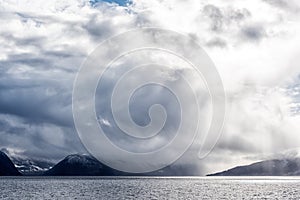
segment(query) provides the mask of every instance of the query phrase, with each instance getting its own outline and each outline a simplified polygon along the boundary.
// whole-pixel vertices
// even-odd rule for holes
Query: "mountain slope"
[[[100,162],[93,157],[88,155],[84,155],[74,154],[75,155],[70,155],[65,158],[57,164],[52,168],[44,173],[43,175],[48,176],[128,176],[132,175],[137,176],[188,176],[197,175],[195,170],[192,166],[184,165],[176,165],[168,166],[164,168],[154,172],[147,173],[141,174],[137,174],[122,172],[109,167]]]
[[[31,159],[24,157],[15,157],[11,156],[11,159],[17,169],[24,175],[40,175],[42,174],[53,166],[55,165],[55,164],[49,161],[42,160],[36,159]]]
[[[119,172],[111,168],[104,165],[94,158],[88,155],[83,155],[73,154],[75,155],[70,155],[68,156],[57,164],[52,168],[44,173],[44,175],[57,176],[104,176],[117,175],[121,172]]]
[[[0,152],[0,176],[18,176],[22,174],[16,169],[16,168],[12,162],[6,154],[1,151]]]
[[[244,166],[240,166],[221,172],[219,172],[214,174],[210,174],[207,176],[300,176],[300,158],[291,158],[287,159],[278,159],[263,161]]]

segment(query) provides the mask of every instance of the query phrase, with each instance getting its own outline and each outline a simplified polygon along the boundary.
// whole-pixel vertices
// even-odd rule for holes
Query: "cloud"
[[[203,173],[239,164],[255,161],[254,156],[296,147],[300,145],[297,133],[299,129],[299,53],[299,5],[296,1],[270,0],[225,1],[191,0],[184,1],[176,0],[162,1],[134,0],[128,5],[103,2],[92,3],[84,0],[60,1],[2,1],[0,3],[0,40],[1,44],[0,49],[0,141],[1,148],[15,149],[15,153],[30,157],[45,157],[56,160],[70,153],[86,151],[79,141],[73,122],[71,106],[73,81],[79,68],[86,56],[96,48],[98,44],[113,35],[138,27],[151,26],[174,30],[193,37],[206,51],[215,63],[223,80],[228,98],[227,119],[221,139],[213,152],[205,159],[200,161],[192,155],[199,149],[197,145],[177,163],[196,164]],[[144,115],[151,104],[158,101],[170,106],[169,111],[176,106],[165,93],[162,99],[156,99],[156,88],[149,88],[143,92],[137,93],[137,97],[142,97],[143,101],[135,100],[136,106],[130,107],[134,121],[142,125],[147,124],[149,117]],[[99,107],[99,121],[109,129],[115,127],[105,107]],[[106,96],[119,71],[108,75],[100,94]],[[158,144],[162,144],[164,140],[160,140],[144,148],[151,148]],[[163,73],[168,78],[174,78],[173,74]],[[114,139],[122,144],[123,140],[117,137]],[[98,103],[107,105],[105,101]],[[176,114],[172,120],[176,121]]]
[[[14,152],[12,156],[22,156],[27,158],[48,159],[52,161],[56,161],[61,158],[63,154],[67,154],[70,152],[84,152],[84,148],[82,147],[81,143],[77,137],[74,137],[74,131],[72,128],[59,126],[49,123],[40,123],[36,124],[29,123],[21,117],[17,117],[13,115],[2,114],[0,115],[1,123],[1,133],[0,131],[1,143],[0,141],[1,148],[7,148],[11,150],[8,152]]]
[[[97,6],[93,7],[86,1],[75,1],[66,3],[58,1],[48,2],[46,6],[40,2],[33,3],[23,2],[1,2],[1,17],[0,41],[4,44],[0,49],[1,53],[0,66],[0,86],[1,138],[1,147],[20,149],[20,155],[31,157],[45,157],[49,159],[58,159],[70,153],[86,151],[80,142],[73,124],[72,113],[72,91],[73,83],[76,73],[85,57],[97,44],[95,40],[100,41],[112,34],[119,32],[121,27],[117,22],[110,33],[109,24],[118,17],[130,18],[123,9],[117,5],[102,3]],[[98,16],[102,15],[108,19],[103,19]],[[123,24],[127,23],[125,18]],[[98,29],[100,34],[96,35]]]
[[[245,20],[251,16],[251,12],[245,8],[241,9],[235,9],[231,7],[220,8],[214,5],[210,4],[204,6],[202,12],[204,16],[208,17],[211,21],[211,30],[216,32],[223,31],[223,29],[227,29],[226,28],[233,23],[239,24],[241,22]]]
[[[299,9],[299,4],[293,0],[288,1],[286,0],[263,0],[267,3],[271,5],[279,8],[285,10],[293,12],[298,13],[300,8]]]
[[[225,40],[221,38],[217,37],[212,39],[206,43],[206,46],[211,47],[218,47],[223,48],[227,46],[227,44]]]
[[[212,21],[211,30],[216,31],[221,31],[223,28],[223,21],[224,17],[220,9],[217,7],[213,5],[206,5],[203,9],[203,13],[208,16],[211,20]]]
[[[244,37],[247,41],[247,39],[249,40],[258,41],[262,39],[262,38],[266,36],[266,33],[263,27],[259,26],[247,26],[249,27],[244,27],[241,32],[242,33],[242,37]]]

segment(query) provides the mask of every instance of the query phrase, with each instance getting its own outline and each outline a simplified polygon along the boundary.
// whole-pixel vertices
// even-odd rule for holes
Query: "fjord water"
[[[0,177],[0,199],[300,199],[300,177],[166,177],[125,177],[121,178],[117,177]]]

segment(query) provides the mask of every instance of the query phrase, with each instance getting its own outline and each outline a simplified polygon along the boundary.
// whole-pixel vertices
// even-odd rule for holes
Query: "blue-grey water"
[[[300,177],[175,177],[156,177],[152,178],[146,177],[139,177],[137,178],[127,177],[122,178],[80,177],[22,177],[0,177],[0,199],[93,199],[300,199]]]

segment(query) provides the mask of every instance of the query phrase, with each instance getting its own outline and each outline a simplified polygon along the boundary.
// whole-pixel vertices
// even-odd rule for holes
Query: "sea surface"
[[[115,177],[0,177],[0,199],[93,199],[184,199],[300,199],[300,177],[167,177],[155,177],[151,178],[147,177],[125,177],[121,178]]]

